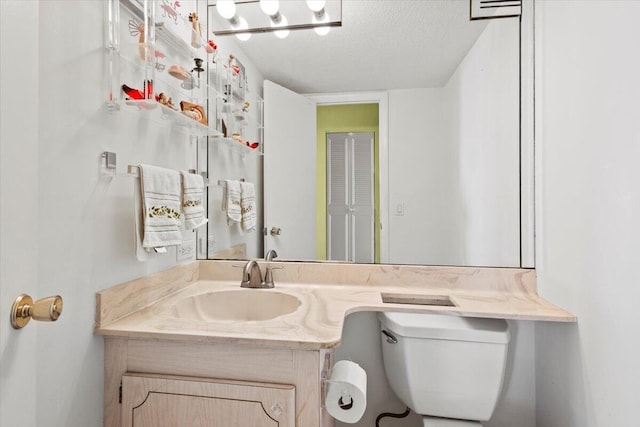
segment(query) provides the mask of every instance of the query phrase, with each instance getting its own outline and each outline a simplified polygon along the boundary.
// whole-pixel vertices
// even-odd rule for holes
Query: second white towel
[[[186,171],[181,171],[183,192],[182,205],[184,216],[184,228],[187,230],[193,230],[209,222],[205,217],[203,198],[204,190],[204,181],[202,175],[190,173]]]
[[[228,225],[232,225],[235,222],[241,222],[242,218],[241,207],[241,186],[239,181],[233,180],[226,180],[225,192],[222,203],[222,209],[226,212]]]
[[[257,222],[256,207],[256,202],[255,187],[253,183],[247,182],[240,182],[241,192],[241,197],[242,229],[246,231],[252,231],[256,229]]]
[[[139,165],[143,220],[143,231],[142,246],[146,249],[167,246],[178,245],[182,243],[182,235],[180,230],[181,220],[181,213],[180,194],[181,188],[180,174],[176,171],[148,165]]]

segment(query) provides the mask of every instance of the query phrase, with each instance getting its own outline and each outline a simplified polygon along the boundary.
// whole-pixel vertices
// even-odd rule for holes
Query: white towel
[[[256,209],[255,187],[253,183],[247,182],[240,182],[241,192],[242,229],[246,231],[251,231],[256,229],[257,220]]]
[[[235,222],[240,222],[242,218],[241,209],[241,191],[240,182],[235,180],[225,180],[226,184],[222,202],[222,209],[226,212],[228,225],[231,225]]]
[[[139,165],[142,206],[143,234],[142,244],[143,248],[148,249],[166,246],[178,245],[182,243],[182,235],[180,230],[181,220],[181,210],[180,197],[181,187],[180,174],[176,171],[143,164]]]
[[[203,199],[204,189],[204,181],[202,176],[198,174],[189,173],[185,171],[181,171],[182,179],[182,210],[184,218],[184,228],[187,230],[193,230],[207,223],[208,219],[205,218],[204,211],[204,203]]]

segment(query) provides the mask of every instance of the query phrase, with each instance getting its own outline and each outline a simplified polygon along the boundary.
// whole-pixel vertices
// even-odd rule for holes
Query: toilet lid
[[[502,319],[491,319],[464,317],[453,315],[446,315],[422,313],[411,313],[383,312],[378,315],[383,327],[403,337],[429,338],[436,339],[505,344],[509,342],[508,322]]]

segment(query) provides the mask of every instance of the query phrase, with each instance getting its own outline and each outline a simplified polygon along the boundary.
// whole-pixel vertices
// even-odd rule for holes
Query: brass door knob
[[[63,305],[62,297],[58,295],[48,297],[38,300],[34,303],[31,297],[26,294],[21,294],[14,301],[11,311],[11,324],[16,329],[21,329],[29,322],[31,318],[38,321],[56,321],[62,313]]]
[[[270,231],[270,234],[273,236],[280,235],[281,233],[281,228],[277,227],[272,227]]]

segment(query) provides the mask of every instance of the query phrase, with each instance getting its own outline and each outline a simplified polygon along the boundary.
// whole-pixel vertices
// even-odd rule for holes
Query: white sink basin
[[[164,314],[181,319],[204,321],[265,321],[294,312],[301,305],[301,301],[294,296],[271,290],[239,289],[206,293],[183,298],[166,310]]]

